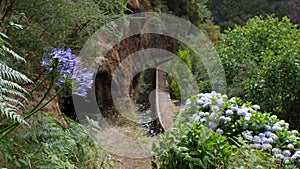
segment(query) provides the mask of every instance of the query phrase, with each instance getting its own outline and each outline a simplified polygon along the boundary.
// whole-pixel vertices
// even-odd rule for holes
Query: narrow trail
[[[155,100],[156,112],[158,116],[160,122],[164,130],[169,130],[172,126],[174,122],[174,114],[175,112],[180,110],[181,106],[177,106],[173,104],[168,90],[166,78],[166,73],[161,70],[165,70],[165,64],[163,63],[159,65],[159,66],[156,70],[156,79]],[[115,169],[151,169],[151,163],[152,159],[151,157],[147,158],[133,158],[117,156],[115,159],[117,161],[111,166]]]

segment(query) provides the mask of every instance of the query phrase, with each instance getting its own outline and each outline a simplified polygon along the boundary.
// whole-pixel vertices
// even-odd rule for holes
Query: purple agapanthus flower
[[[75,66],[78,64],[78,60],[75,56],[70,49],[65,50],[61,48],[54,48],[51,52],[47,57],[42,58],[41,65],[41,66],[45,67],[48,72],[51,72],[55,71],[55,73],[59,76],[57,82],[55,82],[55,85],[60,86],[64,84],[67,80],[71,80],[75,81],[76,85],[75,94],[82,96],[86,96],[87,94],[87,90],[91,88],[93,81],[92,72],[88,69],[81,66]]]
[[[45,58],[42,58],[41,65],[42,66],[47,66],[49,63],[49,59]]]
[[[60,79],[56,82],[55,81],[55,85],[60,86],[64,84],[64,81]]]
[[[63,78],[66,78],[72,74],[74,68],[78,61],[78,59],[72,54],[71,49],[63,50],[65,49],[55,48],[54,48],[50,54],[46,57],[42,58],[41,65],[41,66],[45,67],[48,72],[56,71],[54,72],[57,73]],[[61,84],[61,82],[56,82],[59,84]]]
[[[85,96],[87,95],[87,91],[89,88],[90,90],[93,83],[93,78],[92,73],[89,69],[85,68],[84,69],[81,65],[76,67],[73,74],[72,79],[75,83],[76,88],[75,86],[74,94],[76,94],[81,96]]]

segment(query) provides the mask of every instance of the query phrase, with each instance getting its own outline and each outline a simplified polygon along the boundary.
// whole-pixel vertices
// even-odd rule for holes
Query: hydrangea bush
[[[213,91],[212,93],[199,94],[188,101],[182,113],[187,113],[191,107],[196,107],[196,111],[190,118],[195,121],[208,126],[216,132],[223,136],[229,137],[242,136],[253,148],[270,153],[276,158],[282,160],[283,163],[287,165],[293,165],[300,166],[300,136],[297,130],[289,131],[289,124],[282,120],[278,119],[276,115],[271,115],[271,113],[261,112],[259,105],[253,105],[249,102],[243,103],[241,99],[234,97],[229,99],[226,95],[222,95]]]
[[[297,130],[289,130],[289,124],[270,113],[262,112],[259,105],[253,105],[249,102],[243,103],[241,99],[236,97],[230,98],[215,92],[210,93],[201,93],[187,100],[185,106],[180,112],[172,129],[161,136],[160,147],[154,146],[153,149],[156,161],[160,164],[153,163],[154,168],[169,168],[181,166],[187,163],[191,163],[188,168],[194,167],[201,168],[214,168],[223,167],[228,168],[238,157],[250,157],[250,160],[244,160],[240,164],[247,168],[247,166],[251,166],[253,162],[259,163],[261,168],[272,168],[276,167],[289,168],[296,168],[300,167],[300,136]],[[216,137],[216,134],[221,137]],[[244,144],[249,145],[245,147]]]

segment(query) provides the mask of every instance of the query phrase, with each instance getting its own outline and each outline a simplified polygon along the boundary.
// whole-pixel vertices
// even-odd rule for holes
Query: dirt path
[[[111,167],[106,167],[104,168],[123,169],[151,169],[151,161],[154,160],[150,157],[136,154],[136,152],[142,152],[144,147],[138,148],[138,143],[130,139],[134,138],[139,137],[139,135],[136,128],[131,126],[113,126],[115,127],[106,130],[106,132],[101,133],[99,137],[101,141],[100,142],[104,143],[107,147],[106,151],[110,151],[108,152],[113,153],[114,152],[120,156],[112,156],[112,162]],[[169,130],[172,126],[174,122],[174,112],[179,111],[182,105],[177,105],[172,103],[172,101],[168,92],[166,81],[166,76],[165,72],[161,71],[157,71],[156,78],[157,76],[156,83],[156,92],[157,92],[155,96],[157,109],[161,124],[163,125],[164,129]],[[142,156],[146,158],[138,158]],[[164,65],[160,65],[161,67],[166,66]],[[130,137],[123,137],[127,135]],[[110,139],[104,139],[108,137]],[[128,157],[123,157],[127,155]],[[147,151],[151,151],[151,149]],[[135,158],[131,157],[135,156]]]
[[[151,169],[151,158],[137,159],[122,157],[118,157],[116,158],[117,162],[114,163],[113,166],[114,169]]]
[[[166,74],[162,71],[157,71],[156,77],[157,76],[156,82],[157,84],[156,88],[157,88],[156,102],[157,102],[162,104],[157,104],[158,108],[160,121],[166,130],[169,130],[172,126],[174,122],[174,112],[179,111],[181,107],[181,105],[176,105],[172,104],[172,101],[168,92],[166,84]],[[123,157],[117,156],[119,157],[115,157],[116,162],[111,166],[115,169],[151,169],[151,164],[152,158],[133,158]],[[162,65],[160,66],[164,66],[166,65]]]

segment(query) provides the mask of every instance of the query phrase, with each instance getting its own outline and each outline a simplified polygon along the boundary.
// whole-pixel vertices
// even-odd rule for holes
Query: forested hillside
[[[227,1],[219,0],[208,0],[207,5],[209,10],[212,11],[212,16],[214,19],[214,23],[220,26],[222,31],[223,31],[229,27],[233,28],[235,24],[240,25],[244,25],[248,19],[253,18],[251,17],[263,15],[264,16],[272,14],[280,18],[286,15],[295,23],[300,23],[299,11],[300,7],[300,1],[294,0],[280,1],[282,0],[225,0]]]

